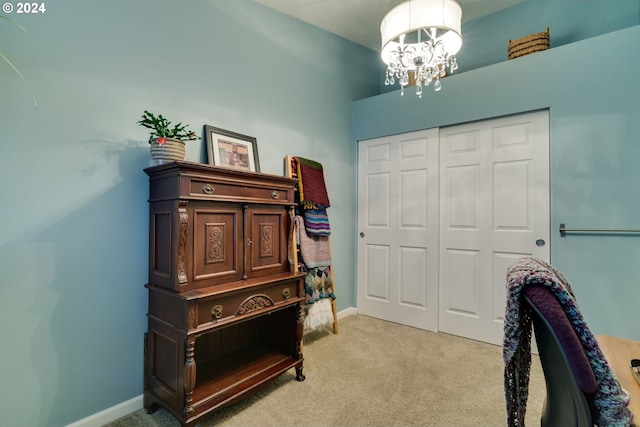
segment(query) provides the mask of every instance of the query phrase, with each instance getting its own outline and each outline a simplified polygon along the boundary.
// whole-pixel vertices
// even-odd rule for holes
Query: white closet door
[[[531,255],[549,261],[550,216],[549,195],[549,134],[548,111],[520,115],[363,141],[358,144],[358,219],[357,294],[358,311],[363,314],[432,331],[440,331],[500,345],[503,337],[503,321],[506,298],[506,269],[521,256]]]
[[[532,113],[443,128],[440,132],[440,306],[439,326],[441,331],[490,343],[501,344],[503,336],[503,321],[506,298],[506,268],[521,256],[530,255],[549,261],[550,214],[549,199],[549,134],[548,111]]]
[[[358,148],[358,228],[357,295],[358,311],[363,314],[423,329],[437,331],[438,316],[438,129],[433,129],[360,142]]]

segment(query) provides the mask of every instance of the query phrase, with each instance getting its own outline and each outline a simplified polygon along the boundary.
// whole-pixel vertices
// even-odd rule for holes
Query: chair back
[[[529,285],[523,289],[523,299],[532,309],[532,321],[541,364],[545,378],[547,393],[541,419],[541,427],[593,427],[593,398],[596,388],[596,379],[579,339],[557,298],[548,288],[540,285]]]

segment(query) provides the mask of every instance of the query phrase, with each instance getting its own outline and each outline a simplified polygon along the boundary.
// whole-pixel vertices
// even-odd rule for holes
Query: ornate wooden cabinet
[[[294,203],[294,179],[271,175],[240,171],[187,162],[176,162],[144,169],[150,178],[149,284],[148,330],[145,335],[144,406],[151,412],[162,406],[174,415],[183,426],[194,424],[201,416],[246,396],[291,368],[295,368],[297,380],[304,381],[301,343],[303,328],[300,311],[304,295],[304,273],[293,272],[288,260],[288,247]]]

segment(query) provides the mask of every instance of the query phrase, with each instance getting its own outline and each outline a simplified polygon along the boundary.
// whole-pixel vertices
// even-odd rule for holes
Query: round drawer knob
[[[274,191],[271,193],[271,197],[275,200],[279,199],[279,193],[278,191]]]
[[[219,319],[222,317],[222,313],[223,309],[222,305],[216,305],[212,307],[211,312],[212,316],[217,319]]]
[[[202,187],[202,191],[206,194],[210,195],[214,193],[215,189],[214,188],[211,184],[207,184]]]

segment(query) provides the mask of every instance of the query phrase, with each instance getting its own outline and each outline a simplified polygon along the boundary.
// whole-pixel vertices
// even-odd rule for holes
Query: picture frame
[[[257,138],[241,134],[209,125],[204,125],[205,140],[206,144],[209,164],[216,166],[252,172],[260,172],[259,160],[257,146]]]

